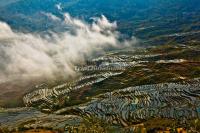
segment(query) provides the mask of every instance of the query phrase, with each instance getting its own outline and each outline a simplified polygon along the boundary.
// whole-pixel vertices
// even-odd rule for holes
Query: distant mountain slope
[[[10,1],[6,0],[1,0],[0,3],[0,7],[2,7],[8,5],[12,3],[18,2],[20,0],[8,0]]]
[[[86,21],[90,21],[90,18],[96,16],[103,14],[111,20],[116,20],[118,23],[118,27],[121,32],[129,36],[134,34],[143,39],[155,38],[158,35],[162,35],[171,34],[179,32],[189,32],[194,29],[196,30],[200,30],[200,23],[199,25],[200,17],[200,0],[21,0],[19,1],[0,8],[0,20],[4,21],[11,25],[13,28],[22,30],[27,31],[45,31],[51,29],[55,29],[61,25],[55,23],[50,20],[43,14],[40,12],[49,12],[62,18],[61,12],[57,9],[55,5],[60,3],[62,8],[62,12],[68,12],[72,15],[86,20]]]

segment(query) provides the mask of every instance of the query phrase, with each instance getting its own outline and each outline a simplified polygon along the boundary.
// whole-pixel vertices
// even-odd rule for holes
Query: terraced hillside
[[[43,0],[41,3],[41,0],[12,0],[6,1],[4,0],[0,2],[0,21],[8,23],[14,31],[18,32],[18,31],[26,33],[36,33],[44,35],[44,33],[51,31],[59,33],[69,29],[69,27],[64,26],[62,22],[64,19],[63,14],[67,12],[71,14],[73,17],[80,18],[86,22],[91,23],[93,17],[98,17],[103,14],[110,20],[117,22],[117,30],[123,35],[119,38],[123,40],[135,36],[140,42],[136,45],[147,47],[162,45],[170,45],[183,44],[187,46],[189,44],[199,44],[199,35],[200,25],[199,20],[200,16],[199,11],[200,4],[199,0],[160,0],[121,0],[123,1],[115,0],[66,0]],[[47,82],[48,79],[35,79],[31,80],[23,79],[23,81],[16,80],[14,81],[4,83],[0,85],[0,89],[2,90],[2,94],[0,94],[0,105],[3,107],[13,107],[22,106],[22,96],[32,90],[33,86],[42,82]],[[60,22],[53,20],[49,15],[53,15],[62,21]],[[195,50],[195,52],[188,55],[194,57],[199,53]],[[12,99],[10,102],[5,95],[9,95]],[[183,56],[187,58],[187,52],[185,52]],[[62,10],[56,8],[60,5]],[[10,90],[14,87],[14,93]],[[47,83],[50,84],[52,80]]]
[[[35,114],[40,122],[36,122],[33,116],[29,118],[26,115],[27,110],[18,112],[25,119],[16,119],[15,124],[12,123],[10,117],[5,117],[6,110],[0,114],[0,118],[4,121],[8,121],[2,127],[11,127],[15,126],[24,129],[29,129],[35,127],[52,128],[55,130],[65,129],[66,130],[71,130],[76,127],[77,130],[81,130],[83,126],[87,131],[91,130],[88,126],[94,121],[96,122],[100,129],[109,131],[114,130],[118,130],[122,132],[132,130],[151,130],[152,126],[154,130],[167,129],[173,130],[180,127],[184,127],[189,131],[198,130],[200,129],[194,127],[199,124],[199,89],[200,63],[199,44],[191,44],[185,45],[181,44],[179,45],[166,45],[158,47],[146,48],[140,48],[136,50],[116,50],[91,60],[88,60],[86,64],[74,68],[82,74],[75,80],[67,81],[60,84],[49,85],[47,84],[37,85],[33,92],[25,94],[23,100],[25,105],[28,107],[33,107],[43,112],[40,114]],[[48,121],[49,117],[58,122],[57,126]],[[160,124],[154,125],[155,121],[160,121]],[[51,115],[47,117],[46,113]],[[79,121],[75,121],[75,119],[79,119]],[[29,110],[34,110],[32,108],[28,109]],[[67,116],[64,118],[61,116]]]
[[[69,54],[70,66],[74,66],[75,76],[59,76],[55,78],[17,78],[10,81],[0,82],[0,133],[43,132],[58,133],[68,132],[73,133],[77,132],[84,133],[129,133],[136,132],[140,133],[169,132],[187,132],[196,133],[200,132],[200,31],[200,0],[9,0],[11,1],[0,0],[0,22],[5,22],[9,25],[3,24],[11,34],[15,34],[13,44],[6,45],[10,40],[9,36],[5,38],[0,36],[0,58],[3,62],[0,70],[7,70],[7,66],[3,64],[9,54],[5,55],[3,48],[7,49],[12,48],[10,51],[21,52],[21,48],[17,51],[11,47],[19,37],[21,41],[33,38],[45,38],[42,44],[48,42],[51,37],[59,40],[70,34],[69,38],[59,41],[59,46],[72,38],[72,44],[82,42],[82,34],[90,33],[88,37],[83,35],[83,44],[87,45],[87,39],[93,38],[93,30],[97,30],[98,35],[106,36],[107,41],[107,34],[112,34],[116,39],[117,43],[126,45],[132,37],[135,42],[125,46],[118,45],[116,49],[109,47],[93,53],[88,58],[87,54],[89,47],[86,48],[83,54],[84,59],[74,63],[72,60],[74,55],[72,51],[78,47],[73,47],[62,55]],[[59,54],[64,48],[62,47],[54,51],[55,46],[46,51],[46,45],[44,45],[44,54],[48,56],[58,58],[54,54],[62,58]],[[101,25],[94,25],[101,21],[94,22],[101,14],[106,16],[101,18],[105,21],[106,26],[115,25],[108,31],[101,30]],[[72,23],[76,23],[74,28],[79,27],[82,31],[80,37],[76,42],[77,36]],[[20,38],[21,35],[33,36],[27,39]],[[60,60],[55,63],[62,64],[60,68],[65,67]],[[34,55],[34,61],[39,61],[35,57],[34,53],[30,52],[31,56]],[[59,39],[59,35],[68,32]],[[100,41],[94,37],[94,43]],[[25,57],[25,65],[29,63]],[[65,25],[66,20],[71,22]],[[50,45],[55,45],[51,41]],[[23,73],[24,69],[19,69]],[[24,57],[23,53],[19,56]],[[112,23],[106,22],[111,20]],[[2,35],[5,34],[3,29]]]

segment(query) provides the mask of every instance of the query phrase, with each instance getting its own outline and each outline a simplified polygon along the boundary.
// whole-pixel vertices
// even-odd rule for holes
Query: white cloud
[[[118,32],[115,31],[116,26],[116,22],[110,23],[105,16],[98,18],[93,24],[88,24],[78,19],[73,18],[68,14],[66,12],[64,22],[66,26],[72,27],[76,34],[71,34],[70,32],[58,33],[51,33],[51,35],[46,35],[42,36],[38,34],[28,33],[14,32],[10,27],[10,26],[3,22],[0,22],[0,81],[4,81],[11,80],[15,78],[27,77],[27,78],[44,76],[47,77],[53,77],[57,74],[61,74],[66,77],[71,75],[75,75],[74,68],[74,64],[76,64],[84,61],[87,57],[91,56],[96,52],[103,51],[104,48],[112,46],[113,47],[118,47],[121,45],[118,40]],[[46,15],[54,19],[56,16],[52,17],[51,13]],[[126,43],[127,46],[127,40]]]
[[[62,6],[61,3],[56,4],[55,6],[58,10],[62,10]]]
[[[41,13],[49,18],[54,21],[61,21],[61,19],[60,18],[56,16],[51,13],[41,12]]]

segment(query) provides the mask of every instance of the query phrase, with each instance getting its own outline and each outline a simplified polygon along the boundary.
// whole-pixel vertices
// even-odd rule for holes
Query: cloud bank
[[[54,21],[57,21],[63,24],[71,30],[60,33],[55,33],[51,32],[47,35],[43,35],[31,33],[24,33],[13,31],[8,24],[0,21],[0,82],[4,82],[9,80],[18,79],[23,77],[27,78],[38,77],[54,77],[60,74],[66,77],[70,76],[75,75],[74,69],[74,65],[83,62],[87,57],[91,56],[96,52],[102,51],[108,47],[120,47],[123,43],[118,41],[119,37],[119,34],[116,30],[117,26],[116,22],[112,22],[108,21],[106,17],[102,16],[99,18],[95,18],[93,23],[89,24],[85,22],[75,18],[73,18],[67,13],[64,14],[64,20],[60,19],[54,15],[49,13],[44,14]],[[123,44],[130,45],[126,40]]]

